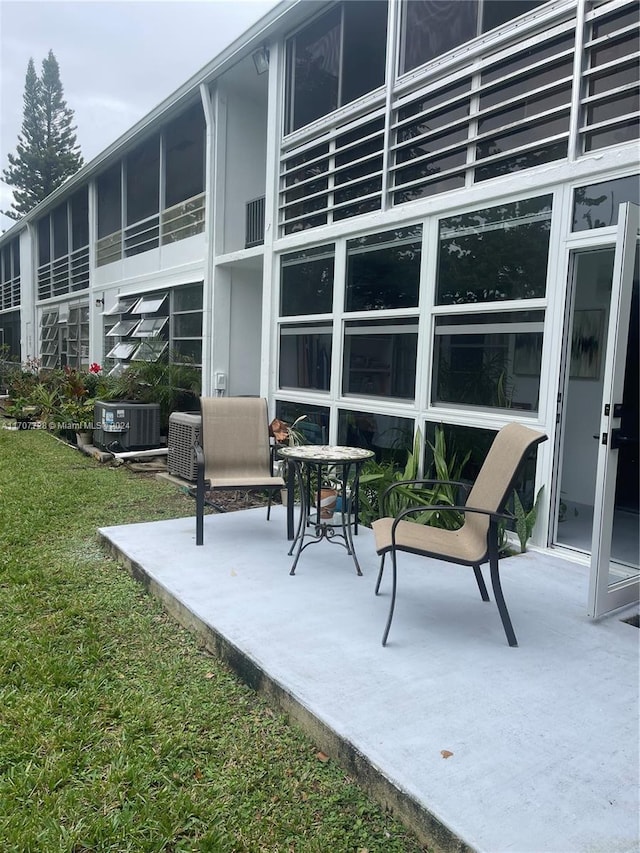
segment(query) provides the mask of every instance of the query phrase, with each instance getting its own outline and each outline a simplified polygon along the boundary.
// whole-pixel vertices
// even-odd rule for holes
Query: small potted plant
[[[62,430],[75,432],[77,446],[83,446],[90,445],[93,437],[93,427],[95,400],[94,398],[68,400],[62,405],[59,416]]]

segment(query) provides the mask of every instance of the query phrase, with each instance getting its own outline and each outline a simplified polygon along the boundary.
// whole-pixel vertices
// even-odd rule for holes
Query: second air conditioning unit
[[[167,472],[190,482],[195,482],[197,477],[196,461],[194,445],[200,442],[201,418],[200,414],[182,412],[173,412],[169,418],[167,464]]]

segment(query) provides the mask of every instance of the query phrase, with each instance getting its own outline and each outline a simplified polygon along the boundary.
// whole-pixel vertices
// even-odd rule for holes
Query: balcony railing
[[[245,249],[264,244],[265,212],[265,197],[263,196],[246,203],[246,220]]]
[[[74,291],[83,290],[89,287],[89,246],[84,246],[66,255],[39,266],[37,271],[38,285],[38,299],[46,299]]]

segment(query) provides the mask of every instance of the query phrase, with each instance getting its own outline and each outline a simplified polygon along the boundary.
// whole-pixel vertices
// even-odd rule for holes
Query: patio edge
[[[249,656],[191,610],[161,584],[138,562],[132,559],[101,531],[97,530],[100,540],[108,551],[149,594],[162,603],[168,614],[203,643],[206,650],[230,668],[247,685],[265,698],[271,705],[296,723],[318,748],[338,764],[377,804],[396,818],[417,837],[420,843],[429,846],[436,853],[477,853],[476,848],[470,846],[408,793],[400,788],[351,743],[313,714],[312,710],[303,704],[281,684],[273,678]]]

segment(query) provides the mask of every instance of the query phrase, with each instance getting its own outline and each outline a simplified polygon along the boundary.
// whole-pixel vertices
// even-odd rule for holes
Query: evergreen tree
[[[15,155],[8,154],[9,168],[2,170],[5,183],[14,188],[14,199],[11,210],[3,212],[9,217],[16,220],[28,212],[78,170],[83,163],[73,124],[73,113],[64,100],[58,62],[50,49],[47,59],[43,59],[41,77],[37,76],[32,58],[28,63],[23,100],[24,104],[22,129],[19,135]]]

